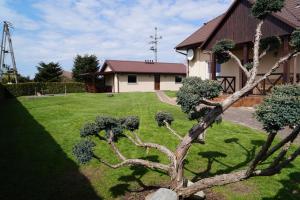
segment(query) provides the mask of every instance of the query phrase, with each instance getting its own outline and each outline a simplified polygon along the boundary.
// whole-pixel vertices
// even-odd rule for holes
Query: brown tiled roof
[[[109,66],[112,71],[107,73],[137,73],[142,74],[140,73],[146,74],[150,73],[169,74],[186,74],[186,67],[184,64],[176,63],[163,63],[159,62],[155,63],[149,63],[137,61],[130,61],[110,60],[106,60],[100,72],[102,73],[106,73],[104,71],[107,66]]]
[[[182,42],[178,45],[177,44],[176,49],[180,50],[181,49],[186,49],[187,47],[196,46],[200,46],[209,36],[222,20],[223,19],[225,14],[222,14],[205,25],[203,26]],[[285,5],[281,12],[275,13],[273,15],[282,21],[291,26],[295,28],[299,28],[300,26],[300,0],[285,0]],[[255,0],[247,0],[251,3],[255,3]],[[239,0],[237,0],[232,4],[235,4],[239,2]],[[228,12],[226,12],[227,16]]]
[[[206,23],[200,28],[191,35],[178,45],[177,44],[176,49],[180,50],[181,49],[185,49],[190,46],[200,46],[202,42],[204,42],[207,38],[210,35],[222,18],[224,14],[221,15]]]

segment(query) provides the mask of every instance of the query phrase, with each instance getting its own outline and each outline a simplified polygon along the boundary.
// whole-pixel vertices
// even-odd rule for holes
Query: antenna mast
[[[152,46],[151,46],[150,50],[154,52],[155,60],[156,63],[158,60],[158,43],[161,38],[162,40],[162,36],[158,36],[157,31],[158,33],[158,29],[159,28],[155,27],[155,34],[150,36],[150,39],[151,37],[152,41],[150,41],[150,44],[154,45]]]
[[[13,28],[12,24],[10,22],[4,21],[3,28],[1,44],[0,59],[0,82],[2,82],[2,79],[4,74],[9,74],[7,75],[13,74],[13,75],[15,79],[15,83],[18,83],[17,76],[17,71],[14,53],[12,43],[10,31],[10,27]],[[10,54],[12,65],[12,66],[5,64],[5,58],[6,54]],[[7,41],[8,43],[8,48],[7,45]]]

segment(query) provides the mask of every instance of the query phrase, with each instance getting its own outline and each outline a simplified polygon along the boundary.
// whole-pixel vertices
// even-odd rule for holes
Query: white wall
[[[154,75],[152,74],[137,74],[137,83],[128,83],[128,74],[117,74],[119,75],[115,75],[115,86],[112,92],[153,92],[155,91],[154,86]],[[181,84],[176,84],[175,81],[175,75],[160,75],[160,90],[164,90],[177,91],[183,85]],[[119,91],[118,89],[117,87],[119,87]]]
[[[208,66],[208,64],[210,60],[210,54],[207,54],[203,53],[199,48],[195,50],[195,55],[193,60],[188,62],[189,72],[188,76],[191,77],[201,77],[203,80],[211,78],[210,77]]]

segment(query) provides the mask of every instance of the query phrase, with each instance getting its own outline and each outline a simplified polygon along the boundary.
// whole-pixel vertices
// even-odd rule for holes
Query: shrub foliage
[[[256,110],[256,117],[263,125],[265,130],[270,133],[272,132],[276,132],[282,129],[287,126],[294,126],[300,123],[300,86],[288,85],[284,85],[282,86],[278,86],[274,88],[272,92]]]
[[[161,111],[159,112],[155,115],[155,119],[159,127],[164,126],[165,126],[165,122],[166,122],[171,125],[174,120],[173,115],[167,112],[163,112]]]
[[[82,140],[73,147],[73,155],[75,156],[79,163],[84,164],[88,163],[94,156],[93,150],[96,145],[93,141],[89,140]]]
[[[190,120],[197,119],[198,119],[205,114],[207,110],[204,110],[198,111],[197,108],[201,103],[201,100],[208,99],[212,99],[219,96],[220,92],[222,91],[222,87],[220,85],[217,81],[209,80],[202,80],[201,78],[195,77],[189,77],[191,78],[187,78],[183,81],[183,85],[180,89],[177,94],[177,102],[181,107],[182,111],[188,115]]]
[[[252,8],[252,15],[258,19],[262,20],[263,19],[269,14],[274,12],[278,12],[283,8],[284,4],[284,0],[256,0],[256,1]]]
[[[231,57],[230,56],[226,51],[228,51],[234,48],[235,47],[235,43],[231,40],[225,39],[223,40],[221,40],[215,44],[212,50],[213,53],[215,54],[217,62],[221,64],[229,61]]]

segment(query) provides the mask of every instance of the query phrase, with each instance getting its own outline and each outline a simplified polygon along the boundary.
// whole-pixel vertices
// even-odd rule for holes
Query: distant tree
[[[51,62],[47,64],[48,63],[41,62],[40,62],[38,67],[37,65],[38,72],[35,76],[34,80],[37,82],[59,82],[61,81],[62,69],[60,66],[60,64],[58,63]]]
[[[87,55],[87,54],[83,56],[79,55],[77,55],[74,60],[74,63],[72,71],[73,72],[73,76],[75,80],[81,82],[88,81],[92,80],[90,76],[82,76],[82,74],[89,73],[93,73],[98,71],[99,69],[99,62],[96,56],[94,55]]]

